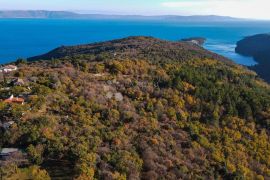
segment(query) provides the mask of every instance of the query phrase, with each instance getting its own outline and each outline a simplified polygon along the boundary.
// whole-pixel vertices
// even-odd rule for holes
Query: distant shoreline
[[[3,18],[12,18],[21,19],[30,18],[51,19],[61,19],[65,18],[70,19],[120,19],[124,19],[151,20],[164,20],[185,21],[222,21],[220,22],[229,21],[241,21],[252,20],[250,19],[236,18],[227,16],[207,15],[193,15],[189,16],[173,15],[148,15],[150,16],[144,15],[121,15],[113,14],[109,15],[105,14],[95,14],[97,13],[91,14],[83,14],[67,11],[57,11],[35,10],[9,10],[5,11],[5,10],[0,11],[0,19]]]

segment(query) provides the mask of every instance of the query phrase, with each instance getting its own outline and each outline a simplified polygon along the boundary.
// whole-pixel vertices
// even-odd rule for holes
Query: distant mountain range
[[[130,15],[115,15],[93,14],[81,14],[72,12],[64,11],[56,11],[34,10],[29,10],[25,11],[21,10],[14,10],[10,11],[0,11],[0,18],[33,18],[54,19],[119,19],[140,20],[161,20],[182,21],[239,21],[244,19],[235,18],[224,16],[219,16],[211,15],[201,16],[197,15],[193,16],[182,16],[172,15],[152,16]]]
[[[0,11],[0,18],[76,18],[80,17],[80,15],[75,13],[63,11],[52,11],[36,10],[38,11],[31,10],[27,11],[17,10],[14,10],[10,11]]]

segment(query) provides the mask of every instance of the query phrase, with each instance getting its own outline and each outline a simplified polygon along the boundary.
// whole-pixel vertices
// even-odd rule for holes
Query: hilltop
[[[63,46],[55,49],[43,55],[38,56],[34,57],[28,58],[29,61],[42,60],[48,60],[60,58],[69,57],[80,55],[98,55],[101,59],[112,58],[116,56],[119,58],[133,58],[140,59],[138,58],[146,59],[153,61],[183,61],[187,60],[191,56],[194,58],[211,58],[229,62],[230,61],[222,56],[216,54],[206,50],[201,47],[183,41],[183,42],[180,41],[176,42],[163,40],[151,37],[136,36],[122,39],[114,40],[105,42],[88,44],[75,46]]]
[[[188,42],[172,42],[149,37],[130,37],[111,41],[78,46],[60,47],[44,55],[15,62],[12,71],[6,74],[1,82],[0,98],[5,100],[0,102],[0,148],[19,148],[25,156],[13,155],[3,162],[1,168],[5,178],[14,179],[21,177],[45,179],[121,179],[265,179],[270,178],[270,145],[269,141],[270,115],[270,86],[258,77],[256,73],[242,66],[237,65],[229,60]],[[28,164],[23,166],[17,162],[19,158],[26,157]],[[14,98],[7,99],[11,94]],[[17,103],[19,99],[24,103]]]
[[[270,70],[269,72],[270,66],[270,34],[258,34],[256,35],[247,37],[237,43],[236,52],[243,55],[252,57],[259,63],[256,65],[249,68],[255,71],[263,78],[267,81],[270,82]]]

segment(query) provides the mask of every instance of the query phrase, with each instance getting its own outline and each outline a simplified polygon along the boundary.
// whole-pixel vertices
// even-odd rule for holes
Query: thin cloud
[[[203,6],[203,7],[210,6],[215,7],[212,5],[220,5],[224,6],[239,4],[239,3],[243,4],[248,2],[252,2],[253,1],[232,0],[225,0],[227,1],[221,0],[193,0],[189,1],[183,0],[185,1],[176,1],[162,2],[161,5],[165,7],[176,8],[186,7]]]
[[[219,15],[232,16],[246,18],[270,19],[270,12],[268,7],[270,7],[270,1],[268,0],[245,0],[247,1],[239,0],[194,0],[188,1],[184,0],[186,1],[174,1],[162,2],[161,5],[164,8],[174,10],[179,10],[179,12],[184,12],[188,14],[214,14]]]

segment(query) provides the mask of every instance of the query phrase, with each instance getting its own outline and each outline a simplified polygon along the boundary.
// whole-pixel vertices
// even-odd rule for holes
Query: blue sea
[[[13,61],[19,58],[25,58],[45,53],[59,46],[66,45],[72,45],[89,43],[109,40],[131,36],[139,35],[150,36],[168,40],[179,40],[183,38],[194,37],[206,37],[207,41],[204,47],[209,50],[225,56],[233,60],[237,63],[245,65],[254,65],[256,62],[251,58],[238,55],[234,51],[237,41],[247,36],[259,33],[270,33],[270,22],[262,21],[254,22],[229,22],[215,23],[187,22],[143,21],[109,20],[80,20],[34,19],[0,19],[0,63],[5,63]]]

